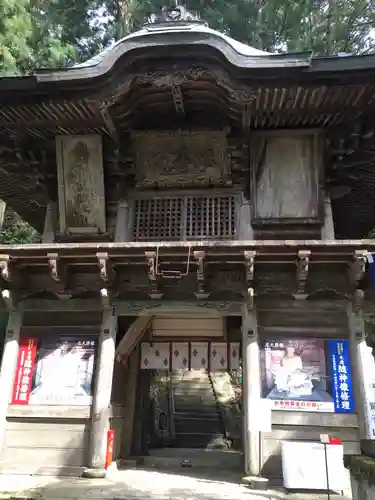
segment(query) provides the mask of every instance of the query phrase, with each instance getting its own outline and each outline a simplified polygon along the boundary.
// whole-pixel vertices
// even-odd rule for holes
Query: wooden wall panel
[[[221,317],[213,317],[189,315],[190,316],[166,316],[154,316],[152,327],[153,333],[153,337],[201,337],[205,338],[210,337],[223,337],[224,333],[224,319]]]
[[[70,470],[85,466],[85,459],[88,447],[90,422],[80,420],[28,419],[7,419],[1,462],[1,471],[28,474],[47,473],[50,468],[55,470],[62,469]]]
[[[251,146],[253,181],[253,192],[255,200],[254,207],[254,215],[256,220],[280,221],[317,220],[321,213],[319,186],[319,170],[322,165],[322,160],[319,137],[316,133],[307,131],[299,134],[290,134],[281,132],[254,135]]]

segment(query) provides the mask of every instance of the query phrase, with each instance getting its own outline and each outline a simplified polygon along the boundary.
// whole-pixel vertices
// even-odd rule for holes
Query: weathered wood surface
[[[6,419],[9,403],[11,400],[19,350],[20,328],[21,330],[23,311],[21,310],[15,310],[10,312],[5,334],[4,346],[2,356],[0,370],[0,432],[0,454],[3,448],[3,442],[6,431]]]
[[[150,325],[153,317],[151,316],[139,316],[136,318],[128,329],[116,348],[116,361],[122,363],[126,363],[131,353],[139,342],[147,329]]]
[[[59,191],[59,209],[60,229],[61,233],[69,232],[106,231],[105,202],[102,145],[100,135],[86,135],[84,136],[57,136],[56,141],[57,167]]]
[[[214,317],[209,317],[205,316],[197,317],[193,315],[188,316],[155,316],[152,321],[152,337],[159,337],[223,337],[224,333],[224,324],[222,316]]]
[[[317,220],[319,215],[319,178],[318,173],[322,160],[322,154],[319,158],[319,143],[317,135],[313,132],[297,133],[292,137],[278,131],[273,133],[256,134],[252,140],[250,150],[253,175],[253,192],[255,196],[254,216],[256,220],[272,221],[282,223],[288,220]]]
[[[114,382],[118,384],[122,384],[123,388],[125,412],[123,421],[121,439],[121,457],[126,458],[130,456],[131,452],[132,441],[134,421],[137,385],[137,381],[139,372],[140,360],[140,349],[138,346],[132,353],[130,357],[127,376],[125,383],[120,380]]]
[[[135,156],[134,160],[137,186],[143,188],[172,188],[176,188],[218,185],[231,185],[226,135],[225,131],[210,131],[181,132],[177,131],[165,132],[133,132],[132,139]]]
[[[66,467],[79,467],[85,465],[85,454],[87,450],[90,422],[84,423],[79,419],[74,423],[70,420],[63,422],[59,419],[54,422],[42,418],[37,421],[12,419],[8,419],[5,434],[3,460],[1,467],[2,472],[35,473],[44,468],[53,467],[61,468]]]

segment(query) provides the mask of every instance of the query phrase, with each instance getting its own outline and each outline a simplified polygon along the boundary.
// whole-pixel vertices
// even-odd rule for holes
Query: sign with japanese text
[[[350,363],[349,340],[329,340],[328,343],[332,381],[334,404],[334,411],[338,413],[354,413],[354,406],[351,371]]]
[[[305,411],[334,412],[334,404],[332,395],[327,384],[327,373],[325,349],[325,341],[318,339],[285,339],[265,340],[261,352],[262,382],[262,397],[271,401],[272,408],[276,410]]]
[[[14,388],[12,404],[51,405],[92,405],[92,384],[96,346],[96,339],[91,337],[80,338],[67,336],[56,337],[36,341],[36,339],[22,339]]]
[[[24,405],[28,405],[32,388],[32,383],[37,353],[37,340],[34,338],[22,338],[20,342],[20,346],[14,383],[11,404]]]

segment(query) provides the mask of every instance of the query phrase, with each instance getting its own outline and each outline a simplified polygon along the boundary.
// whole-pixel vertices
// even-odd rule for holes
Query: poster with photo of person
[[[335,412],[335,404],[332,390],[331,371],[327,358],[327,350],[326,341],[319,339],[286,339],[268,340],[264,341],[261,351],[262,383],[262,397],[271,400],[273,408],[282,410],[311,411],[318,411]]]

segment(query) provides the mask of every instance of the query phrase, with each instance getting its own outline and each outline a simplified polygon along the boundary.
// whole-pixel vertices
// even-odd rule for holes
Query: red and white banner
[[[17,405],[28,405],[32,388],[32,383],[35,367],[37,352],[37,339],[33,338],[21,338],[18,358],[11,403]]]

